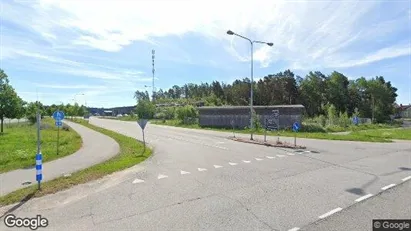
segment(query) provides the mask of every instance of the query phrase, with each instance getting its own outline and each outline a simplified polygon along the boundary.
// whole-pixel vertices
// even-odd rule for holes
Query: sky
[[[93,107],[135,106],[134,91],[141,90],[152,91],[152,50],[155,50],[155,68],[154,79],[155,89],[167,89],[174,85],[217,81],[230,83],[237,78],[250,77],[250,43],[240,37],[227,35],[227,29],[250,39],[275,43],[272,47],[262,44],[254,44],[254,79],[289,69],[303,78],[310,71],[320,71],[327,74],[337,70],[350,78],[383,76],[398,89],[397,103],[411,104],[411,1],[317,1],[237,0],[233,1],[193,0],[34,0],[0,0],[0,68],[5,71],[18,94],[26,101],[41,100],[44,104],[77,103]]]

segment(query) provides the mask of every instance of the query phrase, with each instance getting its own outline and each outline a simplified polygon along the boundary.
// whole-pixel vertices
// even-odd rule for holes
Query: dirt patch
[[[272,147],[277,147],[295,149],[306,149],[306,147],[304,146],[298,145],[294,146],[294,145],[295,144],[282,141],[269,142],[269,141],[264,142],[264,141],[256,139],[252,140],[248,139],[231,137],[230,139],[234,141],[242,142],[245,143],[249,143],[254,144],[267,146]]]

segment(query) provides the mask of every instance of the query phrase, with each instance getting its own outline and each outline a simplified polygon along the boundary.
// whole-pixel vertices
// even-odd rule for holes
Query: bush
[[[301,127],[301,132],[326,132],[325,130],[320,124],[316,123],[303,123]]]
[[[179,121],[184,121],[185,118],[197,118],[198,116],[197,110],[192,106],[186,106],[182,107],[179,107],[176,111],[177,119],[181,120]]]
[[[154,104],[148,100],[140,100],[137,105],[136,108],[136,112],[138,116],[139,119],[149,119],[153,118],[155,113],[155,109],[156,109]]]

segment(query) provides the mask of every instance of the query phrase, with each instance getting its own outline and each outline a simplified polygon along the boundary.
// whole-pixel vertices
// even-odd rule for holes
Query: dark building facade
[[[242,128],[250,126],[250,106],[230,106],[228,107],[199,107],[199,122],[200,126],[219,127],[230,128],[233,126],[236,128]],[[301,123],[302,116],[304,109],[304,105],[278,105],[274,106],[252,106],[261,124],[263,127],[267,120],[273,119],[273,111],[279,111],[278,119],[279,127],[281,129],[287,128],[291,128],[294,122],[298,122]]]

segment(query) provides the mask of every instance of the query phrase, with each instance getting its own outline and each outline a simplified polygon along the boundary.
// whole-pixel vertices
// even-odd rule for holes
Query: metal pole
[[[143,154],[145,152],[146,144],[145,142],[144,129],[142,129],[143,141],[144,147]]]
[[[59,134],[60,126],[57,126],[58,130],[57,135],[57,155],[59,155]]]
[[[154,80],[155,72],[154,63],[155,55],[155,51],[153,48],[152,53],[152,72],[153,76],[152,83],[152,100],[154,103],[155,99],[155,95]]]
[[[41,143],[40,130],[41,116],[39,111],[37,108],[37,114],[36,112],[37,116],[37,154],[40,155],[41,155]],[[38,190],[42,189],[41,188],[41,180],[36,181],[38,182]],[[37,161],[36,164],[37,166]],[[37,176],[37,173],[36,174]]]
[[[253,43],[254,42],[250,41],[251,47],[251,82],[250,87],[251,85],[250,96],[250,111],[251,119],[250,121],[251,135],[250,139],[253,140],[253,130],[254,126],[253,119]]]

